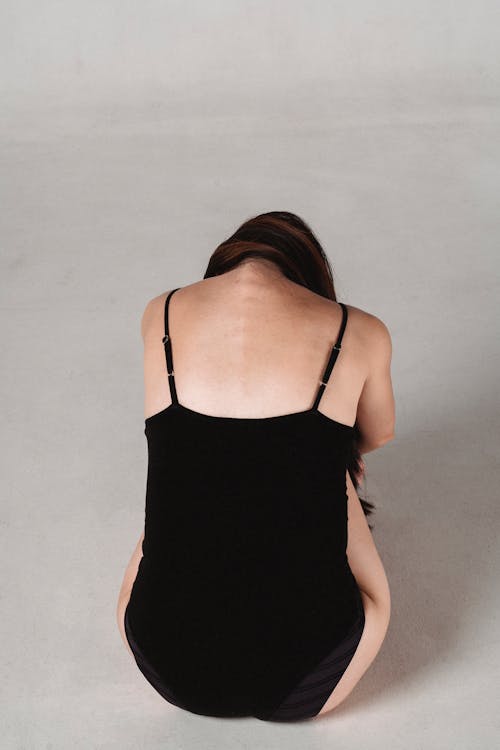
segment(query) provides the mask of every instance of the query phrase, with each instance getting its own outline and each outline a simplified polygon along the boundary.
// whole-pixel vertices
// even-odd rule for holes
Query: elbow
[[[380,447],[393,440],[395,436],[395,434],[393,430],[391,433],[386,435],[381,439],[378,442],[378,446],[376,447]]]
[[[360,453],[367,453],[375,450],[381,447],[389,442],[394,439],[394,433],[389,434],[374,440],[365,440],[361,435],[361,439],[358,444]]]
[[[378,448],[386,444],[394,439],[395,435],[394,428],[389,432],[385,432],[380,436],[373,441],[372,444],[374,448]]]

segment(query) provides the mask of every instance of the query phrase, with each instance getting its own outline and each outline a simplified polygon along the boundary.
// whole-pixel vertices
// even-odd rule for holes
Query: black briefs
[[[313,718],[319,713],[346,670],[359,644],[364,629],[365,619],[361,596],[358,597],[358,616],[346,635],[319,664],[295,685],[291,692],[272,714],[265,713],[261,716],[258,711],[235,711],[231,713],[224,712],[225,717],[242,717],[251,715],[264,720],[285,722],[296,721]],[[172,687],[158,673],[142,652],[132,633],[126,608],[124,621],[126,636],[138,667],[146,679],[166,701],[180,708],[193,712],[189,706],[179,701]]]

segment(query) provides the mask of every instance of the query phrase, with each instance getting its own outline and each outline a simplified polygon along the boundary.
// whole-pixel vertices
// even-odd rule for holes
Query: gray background
[[[1,65],[2,428],[2,698],[5,748],[34,748],[303,748],[491,748],[498,737],[498,545],[498,267],[500,163],[499,6],[497,2],[374,1],[268,2],[113,0],[59,1],[1,0]],[[141,315],[148,298],[201,278],[214,247],[249,216],[267,210],[292,210],[312,224],[332,261],[339,298],[381,317],[392,334],[397,423],[395,441],[366,457],[368,497],[377,504],[374,536],[392,588],[392,616],[387,637],[375,662],[343,705],[321,720],[293,726],[200,717],[170,707],[145,681],[123,646],[115,622],[116,601],[124,570],[143,525],[146,459],[143,416]]]

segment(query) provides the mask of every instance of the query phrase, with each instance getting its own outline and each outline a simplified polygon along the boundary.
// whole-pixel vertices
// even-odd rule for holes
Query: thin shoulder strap
[[[171,399],[173,404],[178,404],[177,396],[174,377],[172,352],[171,339],[169,328],[169,305],[170,299],[174,292],[180,288],[175,288],[167,296],[165,301],[164,316],[164,335],[162,339],[165,349],[166,362]]]
[[[323,374],[312,409],[316,411],[324,391],[341,348],[341,342],[345,330],[348,314],[347,307],[344,302],[340,302],[343,314],[342,320],[337,340],[332,348],[329,359]]]

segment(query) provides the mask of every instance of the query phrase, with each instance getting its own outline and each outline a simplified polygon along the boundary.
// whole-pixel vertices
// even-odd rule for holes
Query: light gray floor
[[[218,3],[211,13],[203,3],[84,3],[10,6],[10,28],[2,31],[9,64],[2,74],[1,152],[2,340],[2,681],[3,747],[30,750],[72,748],[209,750],[226,748],[447,749],[492,748],[498,741],[498,489],[499,421],[498,270],[500,169],[498,11],[495,4],[377,3],[332,3]],[[141,314],[148,298],[201,278],[213,248],[251,214],[276,209],[296,211],[314,227],[333,264],[338,298],[382,317],[393,335],[393,377],[397,406],[396,440],[367,457],[368,497],[377,505],[374,536],[391,585],[392,617],[387,638],[373,666],[341,708],[318,721],[294,726],[201,717],[170,707],[148,685],[127,654],[115,624],[115,604],[123,572],[143,524],[146,458],[143,430]]]

